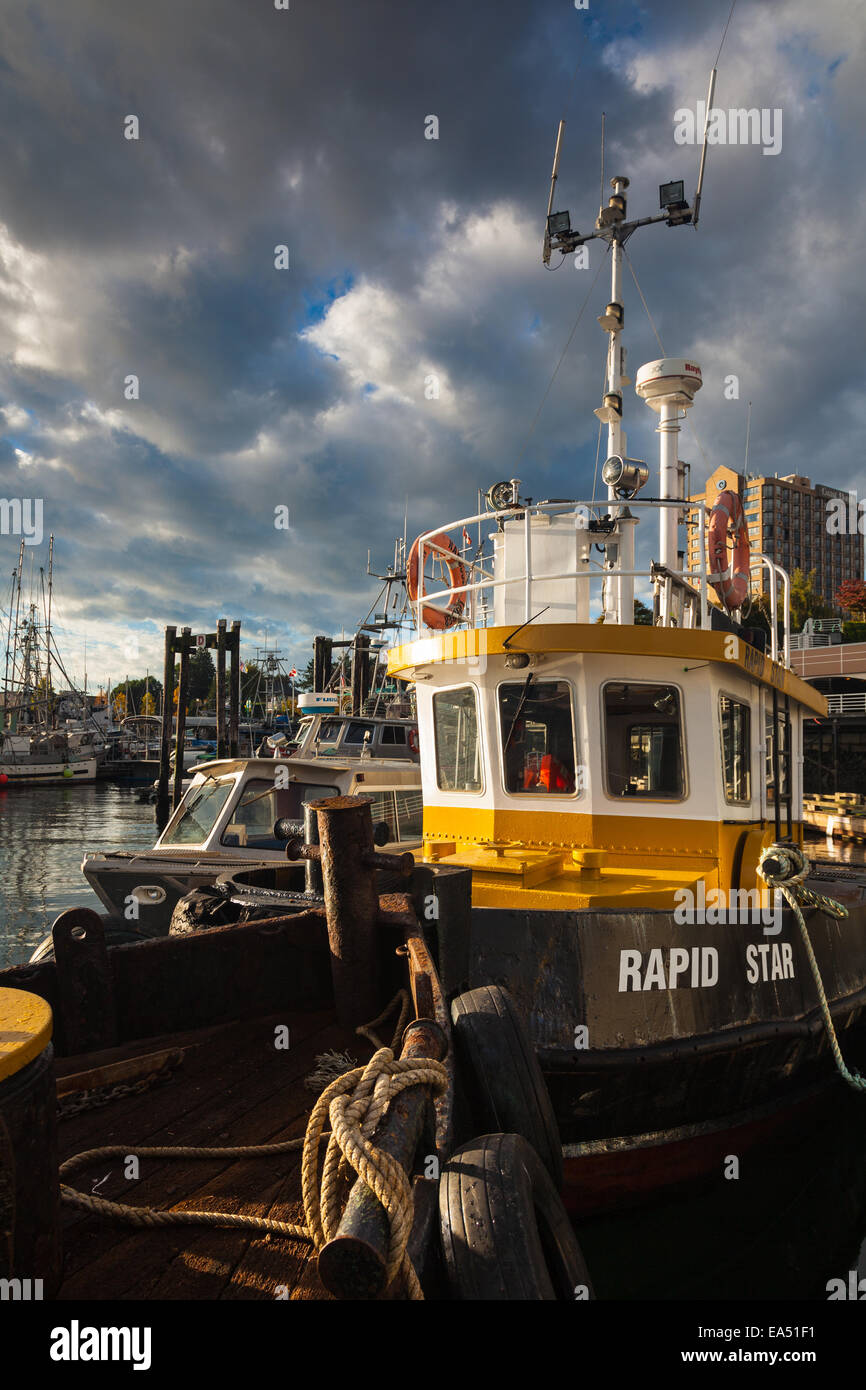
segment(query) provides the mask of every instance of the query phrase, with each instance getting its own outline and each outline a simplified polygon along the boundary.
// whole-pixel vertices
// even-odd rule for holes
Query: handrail
[[[499,512],[483,511],[434,528],[419,536],[419,592],[412,606],[418,631],[426,630],[422,610],[430,600],[449,603],[457,596],[465,596],[466,603],[460,624],[472,625],[479,606],[477,601],[483,592],[520,584],[523,588],[523,619],[527,622],[533,619],[533,585],[560,580],[604,583],[610,576],[653,581],[653,569],[611,569],[589,557],[569,568],[546,573],[533,573],[532,518],[542,516],[574,516],[575,529],[601,541],[606,533],[589,532],[590,520],[617,519],[608,509],[615,505],[604,501],[577,500],[516,504]],[[425,591],[423,578],[426,553],[453,559],[453,552],[436,542],[439,536],[480,524],[498,525],[500,532],[507,521],[523,521],[523,573],[495,578],[489,552],[483,553],[488,537],[482,541],[475,559],[461,552],[467,582]],[[628,500],[629,509],[688,508],[693,521],[697,518],[700,565],[694,570],[666,571],[666,579],[681,580],[694,588],[703,627],[709,624],[708,586],[724,576],[708,571],[705,546],[707,505],[703,500],[681,499],[638,498]],[[751,557],[752,566],[765,566],[769,572],[771,617],[771,657],[777,663],[780,659],[778,627],[778,583],[782,580],[784,621],[781,660],[790,667],[790,579],[786,571],[768,556],[758,552]]]
[[[607,505],[604,501],[578,500],[573,501],[520,504],[495,512],[483,511],[434,528],[419,536],[418,596],[414,603],[417,630],[424,628],[422,609],[431,599],[450,600],[460,593],[470,597],[486,589],[519,584],[524,586],[524,621],[532,619],[532,584],[560,579],[589,579],[616,576],[652,579],[650,570],[571,569],[554,573],[532,574],[531,517],[576,514],[575,529],[589,533],[590,519],[600,519]],[[504,579],[496,579],[483,570],[483,556],[474,560],[462,556],[464,566],[473,574],[480,567],[482,577],[478,580],[425,592],[423,578],[426,552],[435,553],[446,557],[454,555],[436,542],[437,536],[480,523],[504,522],[508,520],[524,520],[524,569],[522,574]],[[628,504],[630,508],[655,508],[672,507],[681,510],[686,505],[683,499],[631,499]],[[699,525],[702,531],[706,504],[698,502],[688,505],[699,512]],[[706,586],[706,563],[702,558],[702,596]],[[698,578],[698,573],[684,572],[680,577],[690,580]],[[471,619],[471,608],[467,604],[466,621]]]

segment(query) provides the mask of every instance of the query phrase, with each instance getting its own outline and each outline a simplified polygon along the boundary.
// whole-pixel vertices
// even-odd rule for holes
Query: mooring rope
[[[303,1149],[301,1179],[305,1225],[217,1211],[166,1210],[131,1206],[83,1192],[61,1182],[61,1200],[66,1204],[109,1219],[144,1228],[177,1225],[195,1225],[243,1229],[310,1241],[317,1251],[336,1235],[341,1219],[345,1177],[351,1168],[373,1192],[389,1216],[390,1234],[385,1283],[390,1284],[401,1271],[411,1300],[424,1297],[407,1249],[414,1213],[410,1178],[396,1160],[373,1144],[372,1136],[394,1098],[410,1086],[427,1085],[438,1095],[448,1086],[448,1074],[444,1064],[431,1058],[399,1059],[391,1048],[379,1046],[370,1061],[336,1078],[325,1089],[312,1109],[304,1137],[266,1145],[213,1147],[112,1145],[80,1152],[60,1166],[61,1179],[79,1167],[104,1159],[131,1156],[176,1159],[251,1158],[273,1156]],[[377,1020],[355,1031],[368,1037],[401,1000],[401,1023],[409,1008],[407,992],[401,991]],[[319,1152],[323,1138],[329,1139],[319,1180]],[[331,1130],[326,1134],[325,1125],[330,1120]]]
[[[797,846],[773,844],[762,852],[757,869],[769,887],[780,891],[796,916],[818,995],[826,1033],[837,1068],[847,1084],[857,1091],[866,1092],[866,1078],[849,1070],[844,1062],[826,996],[820,971],[800,904],[815,907],[829,915],[841,920],[849,916],[848,907],[835,900],[804,886],[811,869],[810,861]],[[763,865],[770,858],[780,861],[781,868],[779,873],[768,872]]]

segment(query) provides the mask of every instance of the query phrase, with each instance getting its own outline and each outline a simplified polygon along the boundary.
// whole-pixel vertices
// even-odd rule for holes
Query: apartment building
[[[798,567],[806,573],[815,570],[815,590],[827,604],[834,605],[836,592],[843,580],[864,577],[864,537],[860,532],[835,534],[836,527],[828,528],[828,500],[844,499],[847,512],[849,495],[846,491],[821,484],[812,485],[808,478],[797,475],[778,477],[750,477],[729,468],[719,467],[709,477],[703,497],[711,507],[719,493],[726,490],[736,493],[741,497],[748,524],[751,550],[768,556],[791,573]],[[696,514],[690,510],[685,568],[691,571],[699,569]],[[753,571],[753,589],[766,588],[765,578],[759,583],[757,573]],[[692,494],[689,500],[696,501],[701,495]]]

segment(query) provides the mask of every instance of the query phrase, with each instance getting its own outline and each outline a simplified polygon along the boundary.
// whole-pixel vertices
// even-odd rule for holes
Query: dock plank
[[[302,1085],[317,1053],[335,1048],[364,1056],[366,1048],[335,1025],[330,1014],[258,1020],[227,1028],[187,1054],[186,1066],[169,1081],[144,1094],[119,1099],[109,1107],[72,1118],[61,1125],[62,1156],[108,1143],[198,1145],[260,1144],[302,1135],[314,1095]],[[65,1276],[59,1298],[164,1298],[275,1297],[278,1283],[309,1297],[310,1247],[305,1243],[210,1228],[168,1228],[144,1232],[67,1210]],[[133,1205],[240,1211],[300,1223],[300,1153],[261,1159],[142,1160],[142,1177],[133,1185],[122,1176],[119,1160],[105,1160],[113,1168],[98,1193]],[[282,1053],[273,1047],[274,1022],[288,1023],[292,1046]],[[103,1175],[99,1162],[71,1177],[84,1190]]]

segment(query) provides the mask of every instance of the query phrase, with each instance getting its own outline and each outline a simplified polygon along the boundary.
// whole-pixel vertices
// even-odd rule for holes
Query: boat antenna
[[[551,245],[551,217],[553,210],[554,196],[561,154],[565,123],[565,119],[560,119],[556,140],[545,226],[545,231],[543,249],[543,262],[547,267],[550,263]]]
[[[710,116],[712,110],[717,73],[717,67],[711,69],[706,107],[703,140],[698,179],[696,191],[694,199],[692,225],[696,227],[698,223],[705,168],[707,148],[707,139]]]
[[[605,155],[605,113],[603,110],[601,118],[601,144],[600,167],[600,193],[599,204],[600,210],[604,203],[604,177]]]
[[[707,138],[710,116],[712,112],[718,65],[722,50],[736,5],[736,0],[732,0],[730,11],[725,25],[714,65],[711,71],[706,106],[703,141],[697,186],[693,206],[693,212],[692,225],[696,228],[698,224],[705,168],[707,148]]]
[[[748,402],[747,421],[745,449],[744,472],[748,478],[749,462],[750,438],[750,429],[752,405],[751,401]]]

